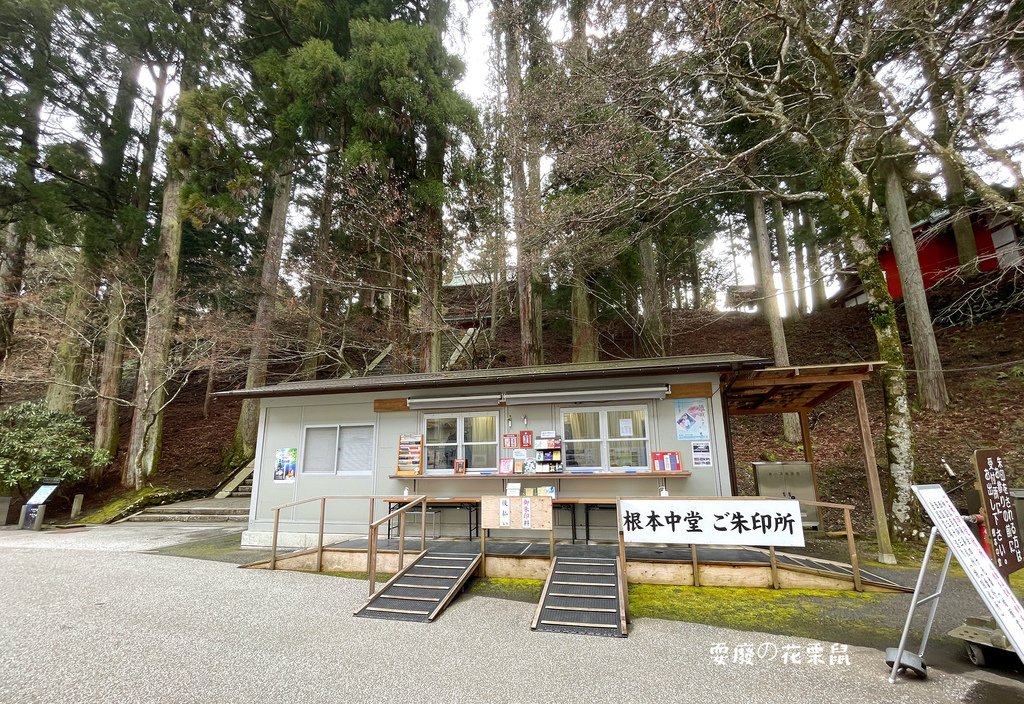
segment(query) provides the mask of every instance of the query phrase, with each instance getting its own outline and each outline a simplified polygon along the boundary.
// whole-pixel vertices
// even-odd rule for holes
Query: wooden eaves
[[[799,415],[806,461],[812,465],[812,476],[815,476],[813,454],[808,417],[809,412],[848,388],[852,388],[855,396],[858,428],[864,454],[870,499],[879,547],[879,562],[894,564],[895,558],[892,550],[863,387],[863,382],[870,378],[871,374],[884,365],[883,361],[844,364],[776,367],[745,370],[723,376],[724,396],[729,415],[748,415],[793,413]]]

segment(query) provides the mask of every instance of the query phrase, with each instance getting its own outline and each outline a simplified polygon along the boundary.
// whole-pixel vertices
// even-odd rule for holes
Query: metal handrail
[[[379,539],[379,526],[398,516],[400,525],[399,571],[404,564],[404,544],[405,514],[418,503],[421,507],[421,553],[425,548],[426,524],[426,495],[409,496],[389,495],[327,495],[290,502],[273,508],[274,522],[269,569],[276,570],[280,514],[281,510],[315,502],[320,504],[317,548],[316,571],[320,573],[322,569],[324,546],[323,542],[326,506],[327,500],[369,500],[367,570],[370,580],[370,588],[372,597],[376,574],[377,543]],[[375,500],[380,499],[390,502],[401,501],[404,505],[378,521],[374,521]]]

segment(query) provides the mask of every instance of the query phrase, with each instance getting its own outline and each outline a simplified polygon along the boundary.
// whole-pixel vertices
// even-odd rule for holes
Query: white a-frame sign
[[[1024,660],[1024,608],[967,525],[965,521],[940,485],[914,485],[912,489],[934,525],[900,644],[893,657],[887,652],[887,660],[893,664],[889,681],[894,683],[896,674],[902,665],[908,665],[912,669],[923,668],[923,657],[939,596],[948,570],[950,557],[954,555],[1016,653]],[[930,597],[919,598],[928,559],[937,534],[941,536],[949,550],[939,579],[938,591]],[[921,650],[916,659],[917,667],[911,663],[915,662],[914,654],[906,655],[907,639],[914,609],[932,601],[927,625],[923,634]]]

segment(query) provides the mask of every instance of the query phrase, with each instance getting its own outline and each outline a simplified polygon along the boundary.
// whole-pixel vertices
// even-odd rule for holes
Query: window
[[[566,409],[562,411],[563,443],[566,470],[618,471],[650,468],[649,461],[647,427],[647,411],[645,407],[601,408]]]
[[[330,425],[326,426],[306,426],[302,451],[302,474],[370,475],[373,470],[373,445],[374,427],[370,425]]]
[[[498,427],[497,413],[467,413],[463,414],[426,415],[425,420],[425,472],[441,474],[454,472],[454,460],[458,458],[465,459],[468,473],[497,470],[498,445],[497,431]]]

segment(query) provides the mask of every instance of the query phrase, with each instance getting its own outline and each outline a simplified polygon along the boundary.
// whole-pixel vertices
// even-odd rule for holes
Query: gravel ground
[[[928,681],[900,681],[890,686],[878,650],[849,646],[849,664],[827,665],[833,644],[821,642],[824,664],[808,663],[810,640],[651,619],[634,620],[628,640],[530,632],[533,605],[476,596],[460,599],[432,625],[354,618],[351,614],[364,600],[366,583],[310,574],[240,570],[230,564],[141,553],[170,541],[214,535],[229,528],[178,526],[156,528],[142,524],[69,534],[0,532],[0,590],[9,597],[0,630],[0,702],[542,702],[873,702],[1024,702],[1021,684],[983,673],[954,674],[933,667]],[[755,650],[752,665],[732,663],[733,650],[748,643]],[[783,664],[785,647],[802,654],[802,664]],[[725,664],[716,664],[711,650],[727,653]],[[757,658],[761,649],[777,653],[773,660]]]

